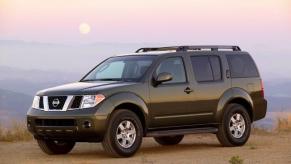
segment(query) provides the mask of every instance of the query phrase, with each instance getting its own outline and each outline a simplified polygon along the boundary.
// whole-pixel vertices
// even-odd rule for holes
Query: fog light
[[[85,128],[89,128],[92,127],[92,123],[89,121],[85,121],[83,124],[84,129]]]

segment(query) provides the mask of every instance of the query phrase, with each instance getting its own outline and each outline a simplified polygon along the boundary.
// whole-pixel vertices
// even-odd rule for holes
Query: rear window
[[[227,59],[230,67],[231,77],[234,78],[239,78],[254,77],[258,77],[259,75],[257,68],[253,60],[249,55],[243,54],[237,54],[233,55],[227,55]]]
[[[191,60],[193,71],[195,75],[196,80],[199,82],[203,82],[218,81],[222,79],[221,72],[221,67],[220,60],[218,56],[194,56],[190,58],[192,59]]]

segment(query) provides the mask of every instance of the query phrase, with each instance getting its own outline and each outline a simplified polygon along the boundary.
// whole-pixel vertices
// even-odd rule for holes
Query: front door
[[[156,86],[151,85],[149,86],[150,100],[150,108],[151,122],[150,127],[154,128],[159,127],[179,126],[187,124],[191,120],[187,120],[187,117],[185,117],[185,114],[189,113],[190,106],[193,99],[191,92],[188,88],[190,88],[187,76],[185,69],[185,63],[182,56],[177,56],[173,57],[169,57],[164,59],[159,63],[153,74],[154,77],[160,73],[166,72],[171,74],[173,78],[169,81],[163,83]]]

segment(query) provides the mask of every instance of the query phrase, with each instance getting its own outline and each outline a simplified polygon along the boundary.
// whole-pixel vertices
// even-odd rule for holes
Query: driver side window
[[[171,81],[164,82],[163,84],[181,83],[185,83],[186,81],[186,75],[183,61],[181,57],[170,57],[161,62],[157,68],[155,74],[158,75],[161,73],[166,72],[171,74],[173,78]]]

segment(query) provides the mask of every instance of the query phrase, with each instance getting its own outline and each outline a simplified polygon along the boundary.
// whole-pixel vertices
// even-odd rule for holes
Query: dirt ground
[[[151,138],[145,138],[141,147],[141,148],[136,155],[130,158],[112,158],[105,154],[100,143],[78,143],[71,153],[67,155],[60,155],[50,156],[41,152],[35,141],[27,142],[16,142],[14,143],[0,142],[0,164],[13,163],[32,163],[39,164],[52,163],[56,164],[61,163],[80,163],[84,164],[89,163],[123,164],[142,163],[164,163],[168,164],[173,163],[222,163],[226,164],[232,156],[238,156],[245,161],[243,163],[264,163],[279,164],[291,163],[291,133],[269,134],[253,134],[248,142],[245,146],[241,147],[228,148],[220,146],[215,136],[211,134],[197,135],[187,135],[179,145],[173,146],[160,146]]]

